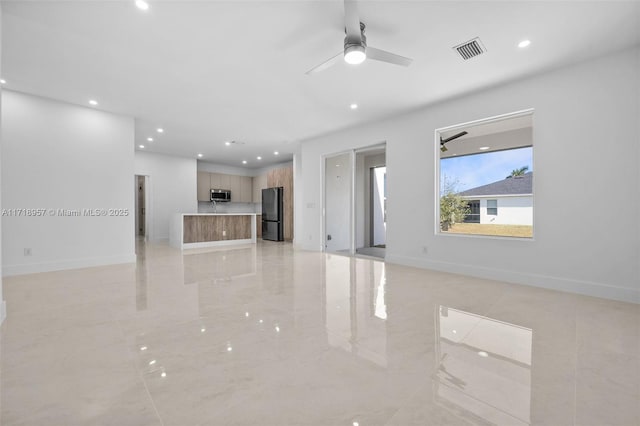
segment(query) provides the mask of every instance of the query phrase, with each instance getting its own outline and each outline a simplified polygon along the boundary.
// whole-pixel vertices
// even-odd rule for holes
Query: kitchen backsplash
[[[250,203],[228,202],[218,202],[216,207],[210,202],[198,202],[198,213],[256,213],[261,214],[261,203]]]

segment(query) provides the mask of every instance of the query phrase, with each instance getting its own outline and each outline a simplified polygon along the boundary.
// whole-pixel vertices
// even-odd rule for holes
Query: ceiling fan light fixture
[[[358,45],[352,45],[346,47],[344,51],[344,59],[348,64],[355,65],[361,64],[366,58],[366,54],[364,46]]]

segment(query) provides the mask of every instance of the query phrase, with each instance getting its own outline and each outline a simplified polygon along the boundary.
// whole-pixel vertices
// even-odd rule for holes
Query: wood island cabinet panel
[[[227,240],[246,239],[251,239],[251,220],[253,220],[253,216],[243,215],[245,216],[224,216],[225,220],[226,235],[223,239]]]
[[[256,215],[256,229],[257,233],[256,234],[257,238],[261,238],[262,236],[262,215]]]
[[[251,239],[251,222],[255,217],[248,215],[226,215],[222,216],[206,215],[200,215],[196,216],[184,216],[183,231],[183,243],[193,243],[214,241],[247,239]]]
[[[210,200],[210,190],[211,189],[210,182],[210,174],[207,172],[197,172],[197,200],[205,202]]]

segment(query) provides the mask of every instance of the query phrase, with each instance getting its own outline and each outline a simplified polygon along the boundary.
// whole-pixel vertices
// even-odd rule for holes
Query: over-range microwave
[[[210,196],[210,201],[223,202],[230,202],[231,200],[231,192],[230,190],[222,189],[211,189]]]

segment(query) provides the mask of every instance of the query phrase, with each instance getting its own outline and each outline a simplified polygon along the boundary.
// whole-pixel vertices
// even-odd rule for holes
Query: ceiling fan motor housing
[[[360,21],[361,37],[361,42],[356,41],[358,40],[349,39],[349,36],[347,35],[344,40],[344,48],[346,54],[347,50],[354,47],[360,47],[364,49],[366,49],[367,45],[367,40],[365,34],[365,24],[361,22]]]

